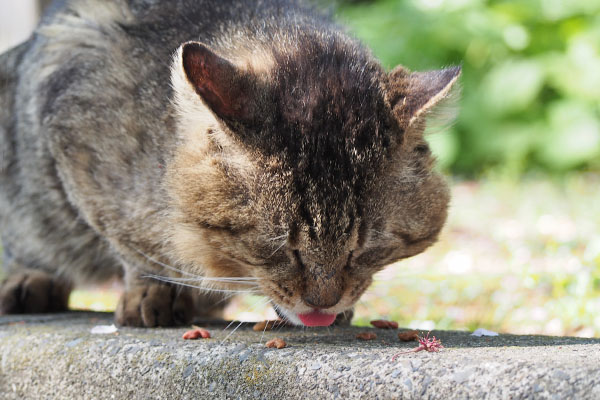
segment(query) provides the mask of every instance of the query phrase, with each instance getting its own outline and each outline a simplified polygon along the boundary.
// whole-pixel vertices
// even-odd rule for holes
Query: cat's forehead
[[[278,56],[269,100],[273,107],[264,143],[265,148],[278,159],[282,160],[292,180],[291,187],[295,195],[297,211],[294,223],[308,227],[315,239],[328,237],[336,241],[353,229],[353,225],[360,212],[360,203],[364,193],[375,178],[397,130],[390,119],[390,113],[382,86],[383,71],[379,65],[361,53],[334,41],[326,43],[311,44],[301,51]]]
[[[358,48],[358,44],[330,37],[326,40],[307,40],[296,45],[291,51],[275,54],[272,75],[272,95],[283,117],[293,122],[308,125],[312,124],[321,125],[327,120],[347,120],[350,116],[354,119],[369,120],[376,118],[381,111],[385,96],[382,87],[382,81],[385,75],[379,64]]]
[[[276,54],[268,97],[270,105],[269,126],[263,128],[270,133],[264,136],[270,149],[294,164],[305,168],[307,173],[320,175],[337,170],[342,175],[360,169],[365,169],[384,153],[390,142],[391,126],[390,109],[386,102],[383,86],[385,74],[379,64],[353,43],[331,37],[326,40],[308,40],[296,46],[293,51]]]

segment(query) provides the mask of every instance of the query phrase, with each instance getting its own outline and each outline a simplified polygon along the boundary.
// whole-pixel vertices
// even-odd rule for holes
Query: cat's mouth
[[[282,313],[286,318],[289,321],[296,325],[312,327],[325,326],[329,326],[336,320],[337,314],[326,313],[322,312],[317,309],[313,309],[311,312],[305,313],[295,313],[280,307],[278,307],[278,311]]]

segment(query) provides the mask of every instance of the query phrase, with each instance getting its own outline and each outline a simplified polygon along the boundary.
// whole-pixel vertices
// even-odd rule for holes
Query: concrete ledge
[[[112,314],[75,312],[66,314],[0,317],[0,394],[7,399],[72,398],[100,399],[117,398],[138,399],[161,398],[268,398],[397,398],[408,399],[425,398],[448,399],[483,398],[600,399],[600,339],[506,335],[477,338],[463,332],[433,331],[446,347],[439,353],[410,353],[391,362],[392,354],[414,347],[414,343],[399,343],[395,331],[375,330],[379,338],[371,343],[355,340],[356,333],[372,329],[356,328],[325,328],[311,329],[287,328],[263,334],[251,330],[251,325],[242,326],[221,345],[222,340],[231,333],[233,327],[225,331],[223,321],[207,325],[214,339],[185,341],[180,338],[185,329],[142,329],[120,328],[118,334],[94,335],[89,332],[94,325],[112,323]],[[284,338],[291,347],[279,350],[264,348],[264,341],[276,336]]]

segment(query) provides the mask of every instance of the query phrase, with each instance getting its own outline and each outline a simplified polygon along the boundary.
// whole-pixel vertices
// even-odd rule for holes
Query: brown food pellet
[[[373,340],[377,338],[377,336],[375,333],[369,332],[364,332],[356,335],[356,338],[362,340]]]
[[[375,327],[381,329],[397,329],[398,327],[398,323],[394,321],[382,320],[373,320],[369,322]]]
[[[203,328],[194,328],[194,329],[187,331],[183,334],[182,338],[188,340],[194,340],[200,338],[210,338],[211,336],[209,331]]]
[[[283,339],[277,338],[276,338],[267,342],[265,345],[268,348],[275,348],[280,349],[286,347],[286,343]]]
[[[275,327],[279,325],[283,325],[283,321],[277,320],[264,320],[266,321],[261,321],[256,323],[253,327],[254,332],[255,331],[269,331]]]
[[[398,334],[398,338],[402,341],[408,342],[410,341],[414,341],[418,340],[418,331],[414,330],[410,330],[399,333]]]

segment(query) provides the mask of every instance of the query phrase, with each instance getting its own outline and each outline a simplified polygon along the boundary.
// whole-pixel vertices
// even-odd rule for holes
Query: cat
[[[395,261],[418,254],[435,242],[446,220],[449,192],[445,181],[434,169],[434,158],[423,136],[426,117],[448,96],[459,77],[460,66],[425,72],[411,72],[400,65],[388,73],[366,48],[321,13],[300,2],[287,0],[219,1],[80,0],[56,2],[29,40],[0,56],[0,219],[6,277],[0,288],[0,313],[52,312],[65,310],[73,286],[121,277],[126,285],[114,317],[120,325],[153,327],[183,324],[198,316],[218,315],[229,297],[238,291],[266,295],[281,316],[294,324],[310,326],[331,325],[339,315],[351,310],[378,270]]]

